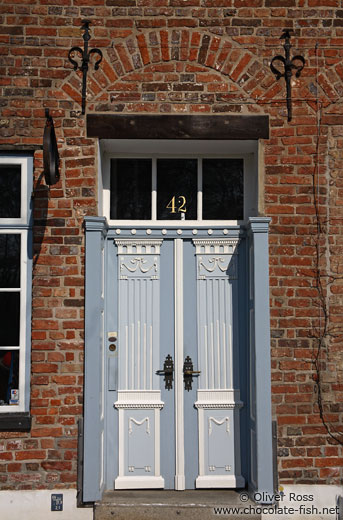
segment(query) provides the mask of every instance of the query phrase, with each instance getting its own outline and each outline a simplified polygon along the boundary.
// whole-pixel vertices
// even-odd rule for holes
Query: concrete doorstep
[[[132,491],[111,491],[105,493],[101,502],[95,504],[94,520],[173,520],[213,520],[217,518],[232,520],[260,520],[262,515],[254,513],[255,504],[249,500],[245,501],[240,499],[241,492],[229,490],[195,490],[177,491],[136,490]]]

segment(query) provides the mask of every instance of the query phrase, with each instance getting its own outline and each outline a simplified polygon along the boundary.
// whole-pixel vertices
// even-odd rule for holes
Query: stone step
[[[101,502],[95,504],[94,520],[213,520],[217,518],[223,520],[260,520],[262,515],[254,513],[254,507],[259,507],[249,500],[245,502],[240,501],[240,492],[229,490],[188,490],[184,491],[148,490],[139,490],[121,491],[105,492]]]

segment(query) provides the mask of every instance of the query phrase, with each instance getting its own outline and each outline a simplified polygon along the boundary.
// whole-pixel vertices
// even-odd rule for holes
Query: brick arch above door
[[[114,42],[111,48],[104,50],[104,59],[98,71],[88,73],[87,102],[88,112],[118,112],[181,113],[185,112],[220,113],[263,113],[265,109],[264,104],[281,97],[283,84],[277,81],[254,48],[247,49],[229,38],[195,30],[184,29],[170,31],[164,30],[146,31],[131,35],[125,39]],[[62,86],[63,91],[76,101],[80,101],[81,78],[72,73]]]

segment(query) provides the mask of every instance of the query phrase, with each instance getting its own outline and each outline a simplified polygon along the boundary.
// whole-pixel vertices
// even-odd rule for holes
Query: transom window
[[[242,158],[112,158],[110,173],[110,218],[114,220],[187,220],[195,221],[210,220],[242,220],[244,211],[244,162]]]
[[[175,226],[177,221],[183,221],[183,226],[212,225],[240,225],[249,217],[258,215],[258,141],[182,140],[150,140],[138,139],[100,140],[100,157],[102,174],[99,178],[99,214],[105,216],[115,225],[154,225]]]
[[[32,177],[32,157],[20,157],[0,156],[0,412],[17,411],[24,411],[28,409],[30,344],[30,308],[28,304],[31,285],[31,265],[28,253],[29,237],[31,228],[29,203],[31,180],[29,171]]]

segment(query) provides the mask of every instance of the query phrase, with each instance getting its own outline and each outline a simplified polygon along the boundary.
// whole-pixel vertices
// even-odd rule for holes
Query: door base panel
[[[245,488],[245,479],[241,476],[224,476],[218,475],[216,476],[201,476],[197,477],[196,482],[196,488]]]
[[[153,477],[126,477],[124,476],[116,478],[115,483],[115,489],[157,489],[164,488],[164,480],[161,476]]]

